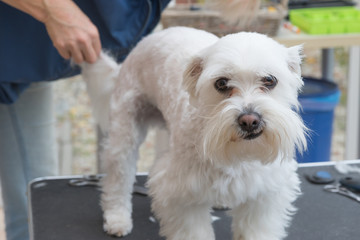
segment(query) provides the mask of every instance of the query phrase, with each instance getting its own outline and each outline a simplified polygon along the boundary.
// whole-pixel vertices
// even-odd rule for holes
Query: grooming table
[[[103,232],[102,227],[103,222],[101,209],[99,204],[100,190],[94,186],[73,187],[68,184],[71,179],[80,179],[80,175],[71,177],[53,178],[42,178],[32,181],[29,185],[29,200],[31,240],[62,240],[66,239],[87,240],[112,240],[117,239]],[[298,209],[288,230],[289,234],[286,240],[353,240],[360,239],[360,203],[340,195],[323,191],[323,185],[310,184],[305,178],[303,174],[311,174],[317,171],[322,170],[329,172],[337,180],[344,176],[338,173],[334,168],[333,163],[320,163],[318,164],[302,164],[298,171],[302,182],[301,186],[303,193],[294,204]],[[133,212],[134,227],[131,234],[120,239],[127,240],[157,240],[164,239],[158,236],[159,224],[154,220],[150,211],[150,197],[134,193],[133,200],[134,207]],[[217,210],[213,212],[214,220],[213,225],[215,230],[216,238],[222,240],[232,240],[230,227],[231,219],[226,215],[226,211]],[[143,184],[146,180],[146,175],[137,175],[138,184]],[[360,165],[360,160],[346,162],[352,164]],[[359,174],[347,174],[346,176],[359,176]]]

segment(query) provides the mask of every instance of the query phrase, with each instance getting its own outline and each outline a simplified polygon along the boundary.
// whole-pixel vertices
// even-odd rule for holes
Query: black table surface
[[[97,240],[116,239],[116,237],[110,236],[102,231],[102,213],[99,202],[100,190],[94,186],[76,187],[70,186],[68,181],[74,177],[64,177],[62,178],[43,178],[32,182],[29,187],[30,221],[31,236],[33,240]],[[323,191],[323,185],[310,184],[303,175],[322,170],[329,172],[338,180],[346,175],[338,174],[333,165],[325,165],[321,166],[300,167],[298,171],[302,182],[301,187],[303,194],[296,200],[295,205],[298,209],[288,229],[288,236],[285,240],[355,240],[360,239],[360,203],[340,195]],[[134,194],[133,199],[133,213],[134,227],[131,234],[120,239],[129,240],[155,240],[162,239],[158,234],[159,228],[158,223],[150,220],[152,216],[150,209],[150,198],[142,195]],[[226,211],[215,210],[212,215],[219,217],[213,224],[217,240],[230,240],[232,236],[230,228],[231,219],[227,216]],[[146,176],[138,176],[137,180],[139,184],[146,182]],[[357,174],[349,174],[345,176],[352,176]]]

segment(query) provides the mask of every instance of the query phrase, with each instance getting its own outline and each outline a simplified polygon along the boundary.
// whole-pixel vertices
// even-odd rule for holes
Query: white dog
[[[152,200],[152,209],[160,223],[160,234],[170,240],[208,240],[215,239],[211,221],[211,210],[213,206],[226,206],[231,208],[233,240],[276,240],[284,238],[291,216],[295,210],[292,203],[300,193],[296,162],[293,160],[295,149],[303,150],[306,146],[305,134],[306,128],[296,112],[299,108],[298,93],[303,84],[300,74],[301,47],[286,48],[264,35],[244,32],[219,38],[204,31],[181,27],[176,27],[150,35],[139,43],[124,62],[121,69],[107,56],[92,66],[84,67],[84,73],[89,82],[101,80],[109,90],[114,83],[114,89],[110,105],[110,124],[108,128],[108,138],[103,156],[107,164],[107,175],[103,182],[102,206],[104,213],[104,229],[110,234],[121,236],[129,234],[132,229],[132,190],[135,179],[138,150],[145,137],[149,126],[159,123],[167,128],[170,134],[168,152],[156,161],[150,172],[148,183]],[[106,86],[106,78],[112,79]],[[106,108],[106,104],[99,107]]]

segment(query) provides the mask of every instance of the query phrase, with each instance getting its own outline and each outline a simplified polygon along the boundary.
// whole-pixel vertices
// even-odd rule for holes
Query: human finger
[[[71,57],[75,63],[79,64],[83,62],[84,61],[84,57],[82,52],[80,48],[77,46],[72,46],[70,50]]]
[[[98,55],[96,53],[95,49],[94,49],[92,44],[88,42],[82,44],[81,48],[82,56],[84,57],[84,61],[88,62],[89,63],[94,63],[97,59]]]
[[[101,49],[102,48],[101,45],[100,37],[96,37],[98,38],[94,38],[92,42],[93,47],[95,51],[96,56],[98,57],[100,55]]]
[[[64,48],[55,48],[59,51],[58,52],[62,58],[63,57],[65,59],[70,59],[71,57],[71,52],[68,50]]]

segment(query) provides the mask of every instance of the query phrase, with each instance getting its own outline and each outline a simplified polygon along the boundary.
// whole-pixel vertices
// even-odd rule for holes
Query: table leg
[[[348,83],[347,104],[346,130],[346,140],[345,159],[359,159],[359,146],[360,148],[359,140],[360,130],[359,126],[360,122],[360,107],[359,109],[360,100],[360,46],[355,46],[350,48],[349,55]]]
[[[333,81],[334,65],[334,49],[332,48],[328,48],[326,49],[322,49],[322,78],[328,80]]]

